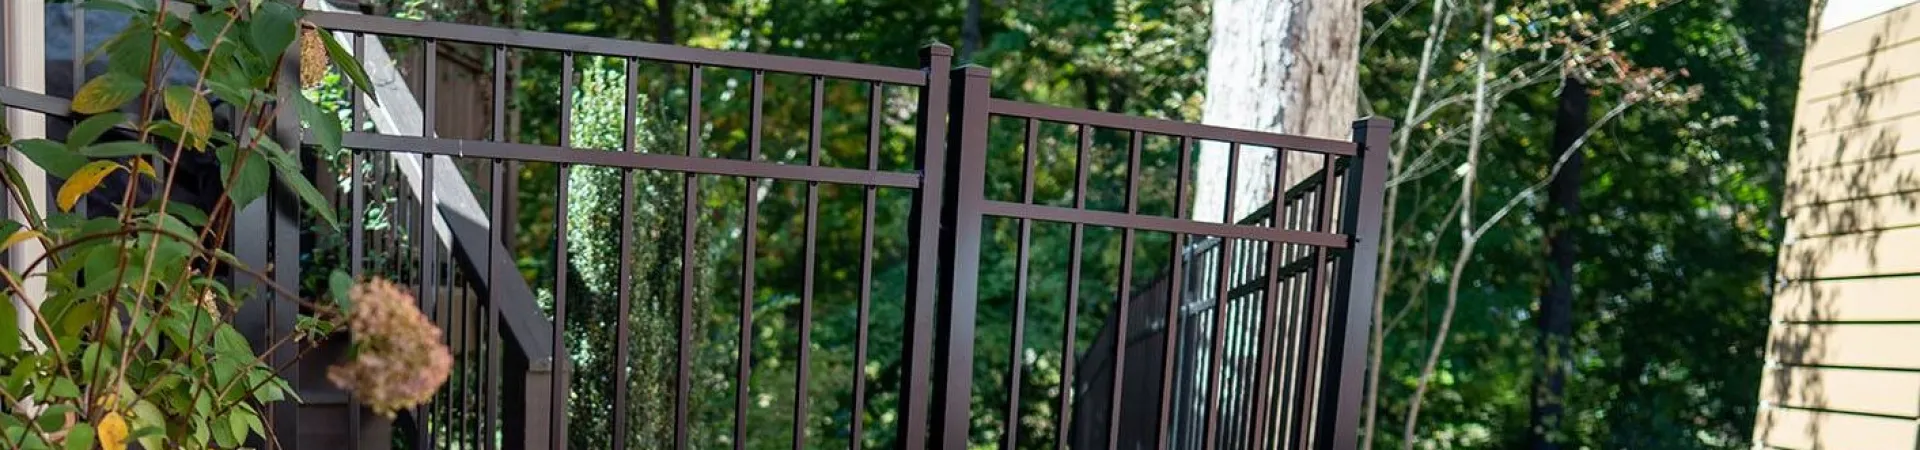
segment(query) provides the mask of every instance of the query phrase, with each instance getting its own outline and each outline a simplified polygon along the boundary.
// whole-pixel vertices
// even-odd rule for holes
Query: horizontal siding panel
[[[1839,366],[1897,369],[1920,369],[1920,324],[1777,324],[1771,329],[1768,345],[1768,353],[1772,359],[1785,364]]]
[[[1761,398],[1770,404],[1825,410],[1838,410],[1908,417],[1920,416],[1920,372],[1884,371],[1834,368],[1784,367],[1765,372],[1762,382]]]
[[[1897,155],[1911,155],[1920,154],[1920,116],[1897,119],[1837,132],[1818,132],[1796,125],[1790,159],[1790,169],[1796,171],[1817,170],[1841,164],[1888,158]]]
[[[1826,100],[1863,87],[1870,89],[1920,75],[1920,42],[1910,42],[1903,45],[1883,48],[1818,67],[1809,67],[1800,82],[1804,88],[1798,95],[1801,104],[1813,101]]]
[[[1781,274],[1792,280],[1804,280],[1885,275],[1899,275],[1920,273],[1920,227],[1800,239],[1788,244],[1781,253]]]
[[[1795,117],[1796,127],[1814,133],[1853,128],[1920,113],[1920,78],[1911,78],[1889,84],[1874,87],[1862,91],[1802,104],[1798,107]],[[1820,89],[1833,90],[1846,88],[1843,86],[1821,86]]]
[[[1788,221],[1789,235],[1798,238],[1844,234],[1854,234],[1899,228],[1920,226],[1920,194],[1886,195],[1871,198],[1800,206],[1789,212]]]
[[[1792,322],[1897,321],[1920,321],[1920,276],[1895,277],[1797,282],[1788,283],[1779,290],[1774,299],[1773,319]],[[1920,396],[1916,396],[1915,403],[1920,404]]]
[[[1810,170],[1788,170],[1787,196],[1790,205],[1799,205],[1863,198],[1877,195],[1920,192],[1920,155],[1907,155]],[[1915,129],[1913,134],[1920,134],[1920,129]]]
[[[1756,440],[1765,446],[1796,449],[1859,450],[1912,450],[1915,446],[1915,432],[1920,428],[1913,420],[1828,412],[1820,412],[1775,408],[1769,408],[1761,413],[1760,423],[1756,427]]]
[[[1878,16],[1821,33],[1808,42],[1804,58],[1805,66],[1817,71],[1817,68],[1862,55],[1873,49],[1882,49],[1920,38],[1920,7],[1911,5],[1883,13]]]

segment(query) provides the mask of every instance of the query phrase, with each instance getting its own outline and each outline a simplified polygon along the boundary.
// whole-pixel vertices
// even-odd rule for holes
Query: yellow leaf
[[[137,158],[134,159],[134,167],[135,171],[146,176],[157,179],[158,178],[156,170],[144,159]]]
[[[129,428],[125,419],[117,411],[107,413],[96,426],[98,439],[102,448],[108,450],[124,450],[127,446],[127,440],[129,436]]]
[[[195,148],[203,147],[209,138],[213,128],[211,107],[203,95],[183,86],[168,87],[164,94],[165,108],[174,122],[179,123],[192,138],[187,140],[187,144]]]
[[[0,251],[9,248],[26,240],[41,237],[41,233],[35,230],[27,229],[22,229],[7,237],[4,241],[0,241]]]
[[[84,84],[74,97],[71,109],[82,114],[96,114],[116,109],[133,99],[145,90],[145,83],[140,79],[116,72],[109,72]]]
[[[122,168],[122,166],[112,161],[101,160],[92,162],[75,171],[57,193],[57,200],[60,207],[63,211],[71,211],[80,198],[92,190],[107,176]]]

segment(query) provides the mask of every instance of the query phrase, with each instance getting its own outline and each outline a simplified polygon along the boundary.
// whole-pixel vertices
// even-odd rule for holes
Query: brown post
[[[983,217],[980,206],[984,199],[990,70],[970,65],[953,70],[952,102],[947,141],[955,151],[944,169],[949,190],[941,221],[947,225],[942,231],[939,258],[951,264],[940,276],[941,321],[939,347],[943,355],[939,365],[940,381],[939,406],[934,423],[939,448],[949,450],[967,449],[969,435],[974,336],[976,324],[981,232]]]
[[[953,49],[941,44],[933,44],[921,49],[921,61],[925,71],[926,84],[920,97],[915,136],[916,167],[922,174],[921,186],[915,193],[911,215],[913,222],[909,232],[908,300],[906,309],[904,374],[907,385],[901,395],[904,406],[899,424],[897,448],[919,450],[927,448],[928,402],[933,393],[930,368],[936,354],[933,342],[935,323],[937,285],[941,264],[935,251],[940,245],[945,182],[946,152],[945,131],[947,127],[948,74]]]
[[[1392,206],[1383,204],[1387,165],[1386,150],[1394,123],[1388,119],[1375,117],[1356,121],[1353,126],[1354,139],[1358,147],[1357,161],[1347,166],[1341,233],[1351,237],[1349,252],[1339,259],[1331,301],[1345,303],[1332,305],[1330,322],[1339,331],[1330,334],[1322,377],[1323,384],[1317,388],[1322,393],[1316,442],[1332,449],[1357,449],[1361,398],[1370,326],[1373,317],[1372,302],[1375,293],[1383,208]]]

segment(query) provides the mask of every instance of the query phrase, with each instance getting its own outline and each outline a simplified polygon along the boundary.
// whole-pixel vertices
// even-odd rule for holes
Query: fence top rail
[[[1181,136],[1203,140],[1210,140],[1342,156],[1357,155],[1357,145],[1352,142],[1303,136],[1271,133],[1169,120],[1141,117],[1107,112],[1060,107],[1000,99],[990,100],[988,109],[990,114],[1072,124],[1081,124],[1104,128],[1136,131],[1171,136]]]
[[[774,55],[703,49],[645,42],[557,33],[539,32],[471,25],[409,20],[333,12],[308,11],[305,20],[329,31],[367,33],[392,37],[409,37],[528,49],[633,58],[662,62],[810,75],[912,86],[926,86],[926,77],[923,70]]]

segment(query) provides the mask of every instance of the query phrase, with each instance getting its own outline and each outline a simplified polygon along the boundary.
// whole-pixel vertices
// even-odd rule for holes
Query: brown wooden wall
[[[1803,449],[1916,449],[1920,429],[1920,242],[1920,2],[1811,34],[1804,58],[1784,203],[1789,222],[1779,261],[1781,285],[1774,298],[1773,318],[1755,439],[1766,448]]]

